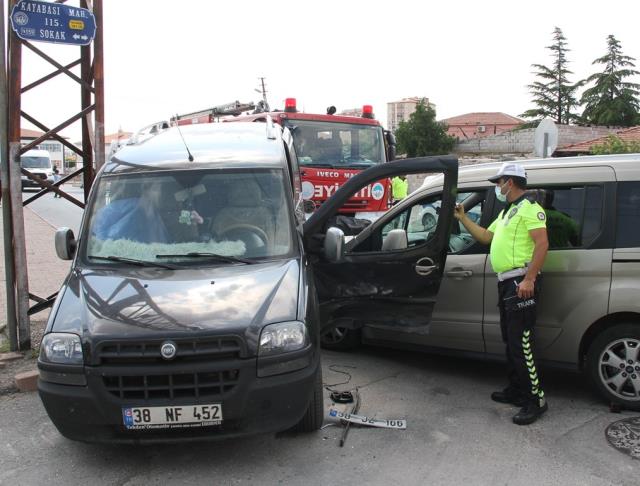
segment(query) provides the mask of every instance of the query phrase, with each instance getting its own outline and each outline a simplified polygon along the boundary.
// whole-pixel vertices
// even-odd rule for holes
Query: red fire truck
[[[305,210],[310,214],[352,176],[371,166],[395,159],[395,140],[391,132],[386,132],[374,117],[371,104],[363,106],[361,117],[353,116],[335,115],[335,107],[330,107],[325,114],[298,113],[295,99],[287,98],[284,111],[267,112],[252,103],[236,102],[172,118],[172,122],[181,125],[195,123],[249,121],[265,121],[267,115],[271,116],[274,122],[288,128],[292,132],[301,174]],[[366,187],[347,202],[340,212],[345,215],[373,221],[389,208],[391,196],[390,180],[381,180]]]

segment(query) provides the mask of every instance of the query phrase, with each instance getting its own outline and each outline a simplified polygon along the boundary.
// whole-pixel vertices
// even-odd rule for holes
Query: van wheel
[[[353,329],[342,327],[336,327],[321,336],[321,345],[324,349],[342,351],[354,349],[360,345],[361,337],[360,329]]]
[[[596,390],[610,402],[620,405],[629,410],[640,410],[640,325],[634,324],[621,324],[610,328],[600,333],[590,346],[587,355],[587,368],[589,377]]]
[[[306,433],[316,431],[322,427],[324,411],[324,401],[321,365],[319,363],[317,372],[316,374],[312,398],[304,415],[300,422],[294,426],[291,430],[297,432],[304,432]]]

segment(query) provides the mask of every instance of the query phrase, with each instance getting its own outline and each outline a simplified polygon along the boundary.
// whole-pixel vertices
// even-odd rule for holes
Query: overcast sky
[[[437,2],[352,0],[299,1],[191,0],[104,0],[106,134],[119,130],[132,131],[177,113],[183,113],[233,101],[258,101],[258,77],[265,76],[271,108],[282,108],[286,97],[297,97],[299,110],[323,113],[330,104],[339,110],[373,104],[376,117],[386,125],[386,103],[405,97],[424,96],[436,104],[438,119],[479,111],[500,111],[516,116],[531,107],[526,85],[533,80],[531,63],[551,64],[549,47],[555,25],[562,29],[567,39],[574,81],[594,73],[592,61],[606,53],[606,36],[613,33],[622,44],[623,53],[640,59],[639,1],[543,0],[532,2],[494,0]],[[23,95],[23,109],[53,127],[80,109],[78,85],[61,76]],[[52,70],[49,65],[23,48],[23,85]],[[79,48],[38,43],[38,47],[64,63],[79,57]],[[76,139],[81,131],[78,123],[63,133]],[[69,0],[68,5],[79,5],[79,1]]]

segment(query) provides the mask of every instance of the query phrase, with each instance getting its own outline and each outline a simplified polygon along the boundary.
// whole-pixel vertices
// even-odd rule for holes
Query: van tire
[[[302,432],[307,433],[319,430],[322,425],[324,416],[324,398],[322,378],[322,371],[320,363],[316,373],[312,397],[303,417],[291,430],[295,432]]]
[[[335,330],[326,333],[321,336],[321,347],[328,350],[343,351],[351,350],[357,348],[361,343],[361,329],[353,329],[341,327],[336,327]]]
[[[633,388],[630,381],[625,382],[619,393],[605,383],[605,373],[611,378],[618,375],[614,370],[622,364],[628,367],[619,374],[626,373],[628,380],[635,379],[636,386],[640,386],[640,371],[635,368],[640,368],[640,354],[636,353],[635,363],[620,363],[615,367],[602,364],[612,359],[619,361],[619,357],[625,357],[622,353],[626,346],[640,348],[640,324],[618,324],[603,331],[596,337],[589,347],[586,360],[588,377],[596,390],[610,403],[618,405],[628,410],[640,411],[640,397],[634,398],[624,398]],[[623,342],[628,339],[628,343]]]

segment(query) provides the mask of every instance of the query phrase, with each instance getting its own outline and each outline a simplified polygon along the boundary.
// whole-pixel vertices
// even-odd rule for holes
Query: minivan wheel
[[[600,333],[590,346],[587,355],[587,366],[589,377],[597,390],[609,401],[630,410],[640,410],[640,326],[636,324],[621,324],[610,328]]]
[[[297,432],[304,432],[306,433],[316,431],[322,426],[324,413],[324,401],[322,377],[322,370],[319,364],[314,383],[313,395],[303,418],[290,430]]]
[[[360,345],[361,334],[359,329],[353,329],[342,327],[336,327],[321,336],[321,346],[325,349],[343,351],[354,349]]]

